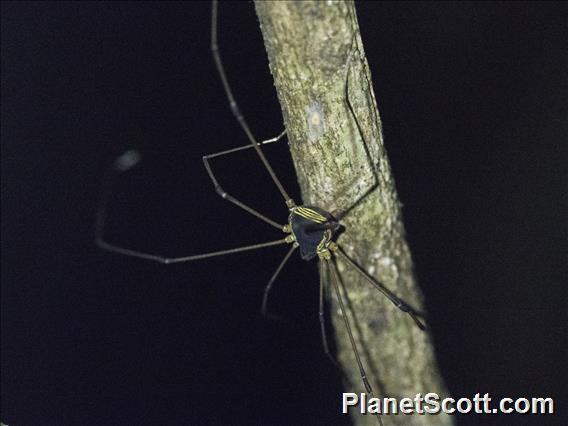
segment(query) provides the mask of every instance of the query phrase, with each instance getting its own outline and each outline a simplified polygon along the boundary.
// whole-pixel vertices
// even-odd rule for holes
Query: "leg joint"
[[[216,186],[215,184],[215,190],[223,199],[227,198],[228,195],[227,192],[225,192],[221,186],[217,184]]]
[[[230,107],[233,114],[237,119],[238,121],[242,121],[243,119],[240,109],[237,103],[233,100],[231,100],[230,103]]]
[[[409,306],[405,304],[405,303],[399,300],[398,301],[396,304],[396,307],[402,311],[405,312],[409,312],[410,310]]]

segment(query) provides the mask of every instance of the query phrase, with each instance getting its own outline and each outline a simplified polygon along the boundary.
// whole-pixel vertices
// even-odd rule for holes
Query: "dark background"
[[[210,3],[2,3],[2,421],[10,425],[207,424],[348,424],[348,418],[338,415],[341,386],[339,375],[322,354],[317,315],[317,276],[314,264],[293,259],[276,285],[271,300],[271,309],[289,320],[288,325],[266,321],[258,314],[263,287],[286,250],[282,247],[187,264],[166,266],[102,252],[93,245],[93,223],[104,165],[132,146],[142,151],[146,161],[116,182],[107,235],[113,242],[158,253],[184,255],[280,238],[275,230],[220,199],[212,189],[200,156],[247,143],[232,117],[209,53]],[[562,414],[561,377],[566,371],[566,185],[567,7],[558,3],[358,3],[358,14],[384,127],[385,138],[404,211],[405,222],[420,284],[424,292],[441,370],[453,395],[461,398],[489,392],[492,397],[556,397],[556,416],[459,416],[459,424],[543,424],[559,422]],[[220,4],[220,44],[234,92],[257,137],[266,139],[282,131],[282,121],[252,3]],[[278,194],[254,155],[246,153],[214,163],[226,189],[281,222],[287,213]],[[266,149],[289,192],[300,198],[286,144]]]

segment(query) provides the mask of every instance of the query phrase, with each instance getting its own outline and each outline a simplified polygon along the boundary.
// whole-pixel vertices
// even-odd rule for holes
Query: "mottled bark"
[[[337,241],[355,261],[409,304],[421,310],[423,298],[414,278],[411,256],[405,239],[400,207],[383,141],[381,126],[367,62],[364,53],[353,3],[341,1],[257,1],[255,3],[275,84],[282,109],[292,155],[301,189],[303,204],[319,206],[330,212],[343,212],[364,196],[342,221],[347,229]],[[377,396],[412,397],[417,393],[438,392],[442,397],[448,395],[437,367],[430,336],[417,328],[409,317],[395,308],[388,300],[344,264],[337,262],[356,324],[355,335]],[[338,357],[352,383],[346,391],[361,392],[363,388],[346,332],[340,316],[336,299],[332,297],[330,310],[336,334]],[[453,421],[447,416],[399,416],[384,418],[384,424],[449,424]],[[347,71],[349,74],[349,98],[361,128],[360,132],[346,102]],[[372,416],[353,416],[358,424],[375,424]]]

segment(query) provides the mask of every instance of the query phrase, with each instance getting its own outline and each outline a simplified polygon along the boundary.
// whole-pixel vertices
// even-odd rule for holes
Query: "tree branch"
[[[381,124],[372,87],[370,74],[364,53],[353,2],[340,1],[257,1],[255,4],[284,118],[291,151],[300,185],[304,204],[319,206],[337,215],[347,212],[342,221],[347,228],[337,241],[356,263],[410,305],[422,310],[422,296],[414,280],[410,252],[405,239],[400,207],[383,142]],[[430,336],[418,328],[409,317],[394,307],[388,300],[344,263],[337,261],[354,320],[356,338],[377,397],[413,397],[418,393],[437,392],[442,398],[448,395],[436,364]],[[352,384],[347,391],[361,392],[363,388],[346,332],[337,307],[337,300],[332,298],[332,318],[336,331],[338,357]],[[382,418],[385,424],[451,424],[453,419],[442,415],[431,418],[397,415]],[[359,424],[375,424],[372,416],[358,416],[353,419]],[[346,83],[355,119],[346,98]]]

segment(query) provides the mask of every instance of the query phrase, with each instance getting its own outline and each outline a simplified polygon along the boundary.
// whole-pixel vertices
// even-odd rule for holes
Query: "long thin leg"
[[[209,159],[225,155],[248,148],[252,148],[252,144],[208,155],[202,157],[206,170],[215,188],[215,191],[224,199],[236,205],[251,214],[278,229],[282,230],[283,226],[265,216],[237,199],[225,191],[218,182],[213,172],[209,162]],[[282,138],[285,134],[285,131],[276,137],[257,144],[260,145],[275,142]]]
[[[96,241],[97,245],[101,248],[115,253],[138,258],[155,261],[164,264],[169,264],[186,262],[203,259],[211,257],[221,256],[246,251],[279,245],[288,243],[285,239],[268,242],[235,248],[219,251],[181,257],[166,257],[133,250],[121,247],[108,243],[101,238],[97,238]]]
[[[255,150],[288,206],[290,208],[295,206],[295,204],[283,187],[280,181],[273,170],[252,133],[246,121],[241,113],[238,105],[235,100],[226,75],[219,51],[217,40],[217,26],[218,4],[217,0],[212,0],[211,38],[211,51],[225,91],[232,113],[249,139],[251,145]]]
[[[324,298],[325,268],[323,261],[319,260],[319,266],[320,286],[319,293],[319,316],[321,335],[323,348],[325,354],[337,368],[341,371],[343,371],[339,364],[332,356],[329,348],[325,326],[324,307]]]
[[[205,156],[208,158],[214,158],[220,156],[247,149],[253,148],[253,145],[249,144],[246,145],[230,149]],[[286,130],[284,130],[276,137],[259,142],[258,143],[259,146],[268,144],[276,142],[282,139],[282,137],[286,135]]]
[[[283,268],[291,256],[298,246],[295,243],[290,249],[281,262],[273,274],[265,288],[262,301],[261,310],[261,314],[267,318],[271,318],[278,319],[278,318],[267,313],[267,305],[269,293],[275,281]]]
[[[378,179],[377,172],[374,165],[371,160],[371,155],[359,121],[357,117],[349,96],[349,78],[351,69],[351,65],[354,53],[357,49],[357,42],[355,38],[353,38],[352,47],[345,65],[346,69],[345,84],[344,90],[346,105],[355,123],[357,130],[362,141],[366,156],[369,161],[369,165],[375,181],[376,182],[362,194],[347,208],[340,212],[333,212],[333,216],[338,220],[342,219],[357,206],[371,193],[378,187]]]
[[[378,282],[370,276],[347,256],[339,245],[338,248],[334,253],[335,253],[350,266],[355,270],[366,280],[371,284],[385,296],[401,311],[407,313],[421,330],[425,330],[425,325],[420,320],[416,311],[396,296],[382,284]]]
[[[332,281],[338,301],[341,313],[356,360],[359,369],[360,375],[365,387],[366,391],[372,399],[374,396],[372,387],[368,379],[359,354],[351,329],[345,308],[342,296],[339,289],[337,272],[334,264],[329,264],[330,260],[326,260],[327,267],[328,271],[331,270]],[[375,413],[379,424],[383,426],[383,425],[380,413]]]
[[[135,151],[129,151],[117,158],[110,169],[106,172],[103,182],[103,187],[95,224],[95,242],[101,248],[119,254],[154,261],[165,264],[178,263],[185,262],[230,254],[288,243],[291,242],[287,238],[274,241],[219,251],[180,257],[167,257],[143,252],[122,247],[109,243],[104,240],[104,231],[107,214],[107,207],[111,192],[111,180],[114,175],[125,171],[132,167],[140,161],[140,155]]]

